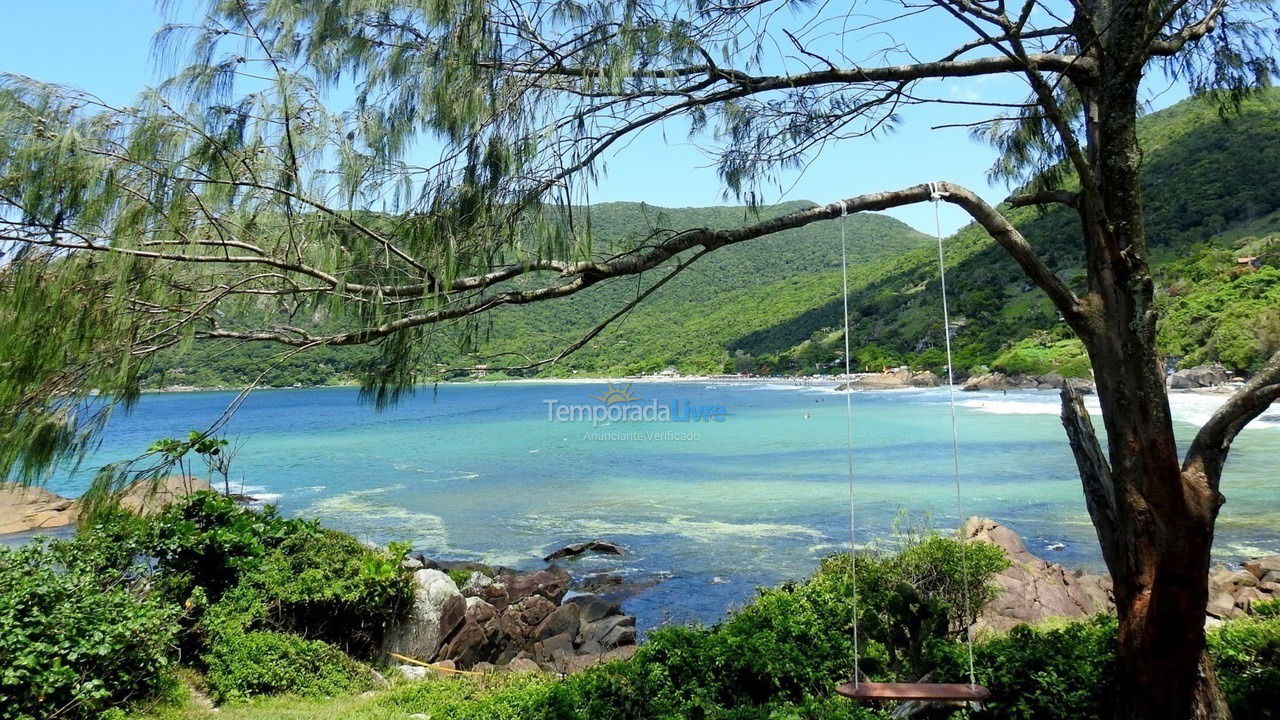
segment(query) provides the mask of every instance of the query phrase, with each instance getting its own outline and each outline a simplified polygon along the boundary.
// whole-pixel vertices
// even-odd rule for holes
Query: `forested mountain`
[[[1188,100],[1142,119],[1149,234],[1165,318],[1161,332],[1162,350],[1186,364],[1217,360],[1241,370],[1254,366],[1280,334],[1280,90],[1246,100],[1239,113],[1222,116],[1215,101]],[[638,373],[674,366],[690,373],[741,370],[808,373],[835,360],[840,346],[839,224],[831,221],[722,249],[703,258],[578,352],[540,371],[549,375]],[[1087,373],[1087,362],[1052,308],[980,228],[969,225],[945,241],[958,368],[966,371],[989,367],[1017,371]],[[855,360],[862,369],[901,364],[935,368],[942,364],[940,302],[936,253],[930,237],[886,216],[858,215],[845,221],[850,248]],[[497,312],[482,332],[472,357],[449,348],[434,359],[443,366],[513,366],[553,356],[658,278],[614,282],[570,298]],[[632,203],[608,203],[587,208],[596,240],[604,247],[625,237],[642,237],[656,228],[731,227],[753,219],[756,213],[740,207],[664,209]],[[148,384],[238,385],[249,381],[278,349],[267,346],[206,344],[161,358]],[[1009,214],[1028,239],[1072,285],[1081,283],[1078,229],[1070,212],[1023,209]],[[359,348],[321,349],[289,359],[268,376],[269,385],[316,384],[343,380],[372,353]],[[758,210],[761,216],[783,213],[808,204],[792,203]],[[1257,257],[1256,266],[1237,263],[1238,257]]]

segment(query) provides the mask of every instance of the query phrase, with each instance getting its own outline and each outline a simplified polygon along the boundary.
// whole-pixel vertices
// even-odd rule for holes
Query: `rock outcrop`
[[[50,492],[40,487],[26,487],[12,483],[0,483],[0,534],[53,529],[67,526],[75,522],[78,514],[75,508],[75,501]]]
[[[415,571],[415,601],[412,610],[386,632],[383,651],[435,664],[447,662],[460,669],[541,669],[558,673],[573,672],[595,664],[629,656],[636,643],[635,618],[622,613],[618,605],[594,595],[580,594],[565,600],[572,580],[568,572],[554,565],[546,569],[529,572],[490,568],[474,571],[460,589],[446,573],[424,568]]]
[[[867,373],[854,375],[852,380],[837,387],[837,391],[843,391],[850,388],[855,389],[888,389],[937,387],[941,384],[938,376],[930,371],[913,371],[907,368],[900,368],[880,373]]]
[[[68,526],[77,522],[84,505],[80,500],[62,497],[42,488],[22,486],[10,483],[0,483],[0,534],[45,530]],[[155,480],[138,480],[125,487],[119,494],[119,506],[141,515],[151,515],[183,496],[198,491],[211,489],[208,481],[195,477],[175,475]]]
[[[1233,374],[1221,364],[1207,364],[1174,372],[1168,378],[1168,388],[1173,389],[1191,389],[1213,387],[1230,382],[1233,378]]]
[[[1060,389],[1064,381],[1062,376],[1055,374],[1040,375],[1024,374],[1007,375],[998,371],[970,376],[961,386],[961,390],[966,391],[1027,390],[1053,390]],[[1083,393],[1090,393],[1094,391],[1093,384],[1085,380],[1072,379],[1073,385]]]
[[[980,628],[1007,630],[1020,623],[1033,623],[1053,617],[1079,618],[1115,610],[1110,577],[1072,571],[1060,565],[1048,562],[1030,553],[1020,537],[1013,530],[985,518],[970,518],[960,531],[965,541],[983,541],[993,543],[1005,551],[1012,565],[994,578],[999,590],[995,598],[984,607],[976,624]]]
[[[970,518],[960,532],[966,540],[991,542],[1004,550],[1012,565],[994,578],[999,587],[996,597],[982,609],[976,627],[1004,631],[1020,623],[1031,623],[1054,617],[1077,618],[1105,612],[1115,612],[1111,580],[1108,576],[1072,571],[1031,554],[1015,531],[986,518]],[[1253,613],[1255,603],[1280,598],[1280,554],[1246,561],[1241,569],[1221,566],[1212,569],[1208,575],[1209,597],[1206,609],[1206,622],[1210,624]]]
[[[543,558],[543,560],[549,562],[559,559],[574,557],[589,552],[621,556],[625,556],[627,552],[623,546],[609,541],[596,539],[592,541],[572,543],[554,551]]]
[[[467,603],[452,578],[439,570],[424,568],[413,572],[414,600],[410,610],[404,617],[390,626],[384,635],[382,648],[388,655],[392,653],[417,659],[428,660],[434,659],[442,645],[447,641],[464,621]]]
[[[1252,614],[1254,603],[1280,598],[1280,554],[1255,559],[1245,562],[1242,569],[1219,567],[1212,568],[1209,575],[1209,598],[1207,613],[1211,622]]]

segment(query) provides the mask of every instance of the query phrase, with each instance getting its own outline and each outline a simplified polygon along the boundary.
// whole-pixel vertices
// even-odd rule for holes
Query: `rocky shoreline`
[[[64,528],[76,524],[84,506],[82,499],[62,497],[41,487],[20,485],[13,483],[0,483],[0,535]],[[209,481],[200,478],[175,475],[153,481],[147,480],[135,481],[122,490],[118,498],[121,507],[143,515],[151,514],[184,495],[210,489]]]
[[[637,631],[634,617],[623,613],[618,603],[602,595],[573,591],[574,579],[568,571],[554,563],[543,569],[525,572],[473,563],[436,562],[419,554],[411,554],[403,566],[413,571],[414,602],[410,611],[387,630],[382,647],[385,657],[408,677],[420,677],[431,671],[539,670],[563,674],[575,672],[597,664],[628,657],[636,650]],[[548,556],[549,560],[575,556],[587,551],[618,555],[627,551],[615,543],[595,540],[573,544]],[[460,587],[454,577],[468,574]]]

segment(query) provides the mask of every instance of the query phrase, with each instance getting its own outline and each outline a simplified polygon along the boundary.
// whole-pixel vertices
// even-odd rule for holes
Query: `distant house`
[[[1255,269],[1260,268],[1262,264],[1261,257],[1240,257],[1235,260],[1239,266]]]
[[[471,369],[471,376],[475,378],[482,378],[486,377],[489,369],[488,365],[477,365]]]
[[[680,374],[678,370],[674,367],[669,366],[657,374],[662,377],[678,377]]]

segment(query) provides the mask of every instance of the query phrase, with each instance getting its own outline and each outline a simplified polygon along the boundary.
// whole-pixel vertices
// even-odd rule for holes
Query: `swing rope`
[[[856,544],[856,499],[853,457],[851,345],[850,337],[849,294],[847,248],[845,224],[848,213],[846,203],[841,199],[840,228],[843,300],[845,395],[846,403],[846,450],[850,512],[850,580],[852,588],[853,630],[853,671],[852,686],[856,692],[861,682],[858,625],[858,606]],[[934,183],[929,183],[930,200],[934,203],[935,217],[935,235],[937,243],[946,357],[953,471],[958,522],[964,523],[958,433],[955,407],[953,355],[951,341],[951,326],[946,285],[944,246],[940,221],[940,202],[947,195]],[[966,619],[970,616],[972,609],[966,539],[961,537],[962,592]],[[968,660],[969,687],[976,688],[976,678],[972,627],[967,625],[965,629]]]
[[[944,196],[935,183],[930,183],[930,196],[935,212],[935,234],[937,241],[947,372],[954,483],[955,487],[957,520],[962,531],[965,518],[963,512],[959,445],[955,406],[953,361],[951,337],[951,329],[946,282],[944,248],[940,222],[940,202]],[[969,567],[967,555],[967,539],[961,536],[961,559],[965,620],[969,618],[972,608],[970,594]],[[976,685],[972,626],[967,624],[965,628],[968,659],[969,685]]]
[[[850,348],[849,291],[846,232],[847,207],[845,201],[841,199],[841,215],[840,226],[843,302],[844,338],[844,357],[846,421],[846,451],[850,516],[850,571],[853,602],[853,643],[854,647],[853,672],[853,683],[857,686],[860,681],[860,660],[858,622],[856,550],[856,509],[854,479],[851,386],[852,382]]]

